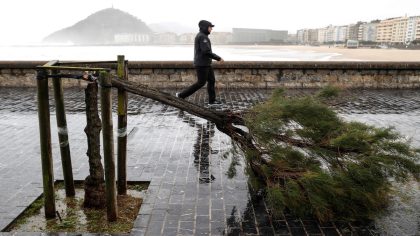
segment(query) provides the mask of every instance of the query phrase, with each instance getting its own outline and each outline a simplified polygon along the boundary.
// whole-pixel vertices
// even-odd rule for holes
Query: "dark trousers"
[[[209,66],[210,67],[196,67],[197,78],[197,82],[182,91],[179,95],[180,98],[185,98],[191,95],[201,88],[207,83],[207,89],[210,103],[214,102],[216,98],[215,87],[215,77],[214,73],[213,68]]]

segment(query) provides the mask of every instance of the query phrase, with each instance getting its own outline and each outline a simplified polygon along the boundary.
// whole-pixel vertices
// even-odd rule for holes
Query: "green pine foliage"
[[[392,181],[403,182],[413,179],[419,180],[419,150],[413,149],[408,142],[392,128],[380,128],[367,125],[357,122],[345,122],[331,109],[322,102],[326,97],[336,96],[336,90],[329,88],[326,92],[321,92],[318,96],[299,98],[286,98],[281,90],[274,92],[273,96],[265,103],[256,106],[245,116],[246,124],[260,153],[265,153],[264,159],[269,160],[261,165],[262,178],[266,188],[268,202],[274,214],[281,212],[286,207],[295,214],[302,217],[307,216],[314,216],[322,221],[336,219],[370,219],[379,213],[388,205],[392,192]],[[254,151],[246,151],[248,161],[254,158],[263,158]]]

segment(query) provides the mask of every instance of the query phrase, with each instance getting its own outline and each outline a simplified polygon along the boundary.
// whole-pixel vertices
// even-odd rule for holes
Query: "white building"
[[[413,41],[417,39],[420,39],[420,16],[411,16],[413,17],[409,17],[407,21],[407,29],[405,37],[405,42],[407,43]]]
[[[179,39],[179,43],[184,44],[194,44],[194,38],[195,40],[196,33],[183,33],[185,34],[181,34],[178,39]]]
[[[321,28],[319,29],[318,30],[318,42],[322,44],[323,43],[327,42],[327,28]]]
[[[329,25],[326,29],[326,38],[325,36],[326,42],[334,42],[334,35],[335,27],[331,25]]]
[[[334,26],[333,35],[333,40],[331,41],[338,42],[345,42],[347,38],[346,39],[347,33],[347,26]]]
[[[127,33],[123,33],[121,34],[115,34],[114,37],[114,43],[121,44],[147,44],[151,42],[151,36],[148,34],[137,34]]]
[[[300,29],[302,30],[298,30],[297,33],[297,42],[301,44],[305,42],[304,41],[305,29]]]

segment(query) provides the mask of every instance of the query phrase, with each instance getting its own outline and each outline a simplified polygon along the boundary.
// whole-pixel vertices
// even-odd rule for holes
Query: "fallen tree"
[[[339,118],[337,114],[324,103],[326,97],[334,95],[334,90],[326,90],[319,97],[288,98],[280,91],[275,92],[271,98],[264,103],[254,107],[245,113],[207,109],[166,93],[127,81],[112,79],[112,86],[164,103],[213,122],[220,131],[230,136],[244,153],[251,170],[250,175],[257,178],[266,191],[268,201],[274,215],[283,211],[286,207],[299,216],[314,216],[322,221],[334,219],[370,219],[386,207],[392,192],[392,183],[397,182],[405,182],[411,179],[419,180],[419,150],[411,148],[408,142],[391,128],[378,128],[355,122],[346,122]]]

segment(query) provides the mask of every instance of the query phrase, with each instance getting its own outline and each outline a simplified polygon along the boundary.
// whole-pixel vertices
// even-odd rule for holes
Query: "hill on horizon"
[[[71,42],[78,45],[91,44],[112,44],[114,41],[114,35],[123,33],[142,34],[152,33],[152,31],[146,24],[136,17],[126,12],[112,8],[107,8],[92,14],[85,19],[78,22],[72,26],[62,29],[51,34],[44,38],[43,42],[50,43],[66,43]]]

